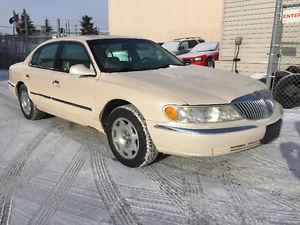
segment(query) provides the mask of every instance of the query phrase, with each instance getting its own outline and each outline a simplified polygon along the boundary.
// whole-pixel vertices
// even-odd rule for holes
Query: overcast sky
[[[60,18],[63,25],[69,18],[71,30],[74,30],[75,25],[78,25],[82,15],[86,14],[93,17],[95,25],[100,28],[101,31],[105,31],[108,30],[108,5],[107,0],[0,0],[0,26],[10,26],[8,21],[12,14],[12,10],[15,10],[20,15],[24,7],[29,14],[34,23],[37,27],[43,24],[44,19],[47,17],[50,21],[53,28],[56,28],[56,18]]]

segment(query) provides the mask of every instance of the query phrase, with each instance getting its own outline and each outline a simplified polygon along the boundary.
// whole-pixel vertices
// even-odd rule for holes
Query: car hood
[[[145,92],[162,96],[167,94],[172,97],[191,105],[212,104],[222,104],[229,103],[233,100],[241,96],[266,88],[264,84],[246,76],[242,75],[215,69],[190,65],[191,66],[179,66],[163,69],[147,71],[128,72],[113,74],[115,82],[118,81],[120,86],[131,86],[131,88],[139,89]]]
[[[204,55],[210,55],[216,52],[217,51],[205,51],[201,52],[191,52],[177,56],[180,58],[192,58]]]

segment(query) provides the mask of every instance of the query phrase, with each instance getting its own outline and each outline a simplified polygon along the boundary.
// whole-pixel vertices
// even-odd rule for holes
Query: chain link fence
[[[278,12],[275,12],[275,17],[272,47],[274,51],[271,54],[269,65],[271,69],[268,73],[269,79],[267,82],[274,94],[275,99],[279,101],[283,106],[283,107],[288,109],[298,107],[300,107],[300,5],[299,1],[277,0]]]
[[[46,36],[31,36],[27,38],[28,37],[17,35],[2,35],[4,36],[0,36],[0,67],[3,68],[7,68],[11,65],[18,62],[23,61],[26,57],[36,46],[45,41],[51,38],[52,37]]]

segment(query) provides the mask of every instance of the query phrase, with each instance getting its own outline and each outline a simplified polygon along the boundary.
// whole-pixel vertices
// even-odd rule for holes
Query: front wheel
[[[44,116],[44,112],[40,111],[34,104],[30,98],[28,92],[27,88],[25,85],[21,85],[18,91],[19,95],[18,97],[20,106],[24,117],[30,120],[36,120],[40,119]]]
[[[210,59],[207,59],[205,66],[208,67],[215,68],[215,64],[213,60],[209,58]]]
[[[109,117],[108,124],[107,135],[109,143],[113,153],[118,160],[125,165],[132,168],[137,167],[141,167],[149,164],[154,161],[158,154],[158,153],[152,141],[147,128],[145,120],[139,112],[134,106],[130,105],[125,105],[117,108],[113,110]]]

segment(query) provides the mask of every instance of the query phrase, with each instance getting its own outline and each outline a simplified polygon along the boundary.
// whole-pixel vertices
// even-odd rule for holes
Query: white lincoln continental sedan
[[[129,167],[141,167],[153,162],[159,153],[187,156],[213,156],[235,152],[251,148],[270,142],[279,136],[282,120],[282,108],[279,103],[275,101],[265,85],[248,77],[214,69],[184,64],[181,60],[150,40],[134,38],[88,36],[61,38],[50,40],[37,47],[23,62],[11,66],[9,70],[9,84],[13,92],[18,98],[22,112],[27,119],[34,120],[42,118],[45,112],[82,125],[94,127],[101,132],[106,133],[112,152],[119,161]]]

